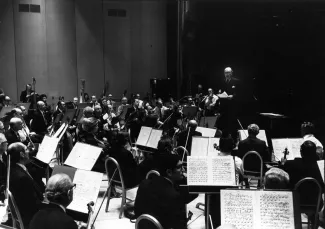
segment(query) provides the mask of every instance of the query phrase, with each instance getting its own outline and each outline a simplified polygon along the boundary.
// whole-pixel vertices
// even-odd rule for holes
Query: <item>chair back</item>
[[[322,189],[321,186],[317,180],[313,178],[309,177],[302,179],[296,184],[294,189],[299,193],[300,199],[300,206],[303,207],[315,207],[315,210],[320,208],[321,200]],[[318,211],[319,210],[315,211],[318,212]]]
[[[254,178],[262,180],[263,174],[263,160],[261,156],[255,151],[248,151],[244,156],[242,160],[243,162],[244,177],[250,178]],[[259,162],[259,166],[258,163],[255,162]],[[253,166],[251,165],[254,164]]]
[[[143,214],[137,218],[135,226],[135,229],[163,229],[162,225],[159,222],[156,218],[148,214]]]
[[[24,229],[24,227],[22,219],[19,211],[13,196],[11,192],[8,190],[7,189],[8,199],[8,203],[11,213],[13,221],[13,227],[16,228],[20,229]]]
[[[105,167],[107,175],[108,181],[108,183],[112,182],[121,184],[122,188],[125,189],[125,186],[123,178],[122,171],[118,163],[114,158],[110,157],[108,157],[105,162]]]
[[[158,171],[154,170],[151,170],[147,173],[146,178],[146,179],[150,179],[151,178],[153,174],[159,176],[160,176],[160,173]]]

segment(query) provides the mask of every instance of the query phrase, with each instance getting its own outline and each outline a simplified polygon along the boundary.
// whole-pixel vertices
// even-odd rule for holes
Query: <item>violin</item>
[[[289,153],[290,153],[286,147],[283,153],[284,155],[284,159],[286,160],[288,158],[286,158]]]

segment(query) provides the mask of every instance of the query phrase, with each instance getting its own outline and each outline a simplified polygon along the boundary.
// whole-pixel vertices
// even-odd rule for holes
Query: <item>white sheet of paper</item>
[[[192,137],[192,145],[190,155],[193,156],[207,156],[208,152],[209,138],[205,137]]]
[[[67,124],[63,123],[58,130],[57,130],[53,136],[53,138],[58,138],[61,133],[64,129],[66,125]]]
[[[219,142],[220,138],[209,138],[208,151],[208,156],[217,156],[220,151],[219,152],[216,148],[215,150],[214,144],[216,144],[218,146],[219,146]]]
[[[265,130],[259,130],[259,134],[256,137],[261,140],[265,141],[267,146],[268,146],[268,143],[266,135]],[[241,141],[242,140],[243,140],[247,138],[248,136],[248,130],[238,130],[239,136]]]
[[[220,98],[227,98],[228,96],[228,95],[225,91],[223,93],[216,95]]]
[[[285,148],[289,148],[287,149],[289,150],[290,143],[288,139],[272,139],[273,150],[274,152],[275,160],[277,161],[281,161],[281,157],[282,159],[284,156],[283,151],[284,153]],[[288,156],[287,154],[287,160],[290,154],[290,152]]]
[[[322,177],[324,182],[325,182],[324,175],[324,160],[321,160],[317,161],[318,166]]]
[[[49,164],[52,159],[55,158],[55,152],[57,148],[59,141],[59,139],[57,138],[50,137],[45,135],[42,142],[39,147],[38,152],[36,156],[37,159],[47,164]]]
[[[64,164],[67,165],[71,166],[78,169],[81,169],[90,171],[93,167],[99,156],[102,150],[102,148],[78,142],[77,142],[70,153]]]
[[[162,134],[162,130],[160,130],[152,129],[150,136],[147,143],[147,147],[153,148],[157,149],[158,143],[161,138]]]
[[[289,150],[289,156],[291,156],[287,159],[289,160],[293,160],[295,158],[301,158],[300,148],[304,141],[303,142],[303,138],[289,138],[290,144],[290,146],[288,150]]]
[[[74,177],[73,182],[74,183],[76,184],[76,188],[74,189],[73,196],[73,200],[68,207],[68,209],[88,214],[88,209],[87,204],[92,201],[96,203],[98,196],[99,191],[102,180],[103,175],[104,174],[95,172],[82,170],[77,170]]]
[[[146,146],[150,136],[152,129],[151,127],[142,126],[137,140],[136,143],[136,145]]]
[[[187,173],[188,185],[197,186],[195,185],[215,186],[213,185],[222,186],[236,186],[235,171],[235,167],[233,157],[215,156],[212,157],[192,156],[187,157],[188,162]]]
[[[216,132],[216,129],[208,128],[201,127],[197,127],[196,130],[197,131],[203,134],[201,135],[204,137],[214,137]]]

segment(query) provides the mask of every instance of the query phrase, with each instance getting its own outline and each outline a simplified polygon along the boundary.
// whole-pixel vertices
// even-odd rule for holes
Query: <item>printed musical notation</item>
[[[273,150],[275,158],[278,161],[280,161],[283,156],[283,152],[285,149],[286,148],[288,149],[289,153],[287,156],[287,160],[294,160],[294,158],[299,158],[301,157],[300,152],[300,147],[303,143],[303,139],[301,138],[288,138],[286,139],[272,139]]]
[[[219,138],[200,137],[193,137],[192,139],[191,156],[214,156],[218,155],[219,152],[216,148],[215,150],[214,144],[220,145],[219,144]]]

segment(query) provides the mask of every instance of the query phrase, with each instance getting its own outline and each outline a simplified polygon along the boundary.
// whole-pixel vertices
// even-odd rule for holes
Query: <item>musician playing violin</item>
[[[219,99],[218,96],[216,96],[211,88],[209,88],[208,91],[208,95],[205,100],[205,116],[214,116],[216,112],[217,105],[218,105],[217,103]]]

